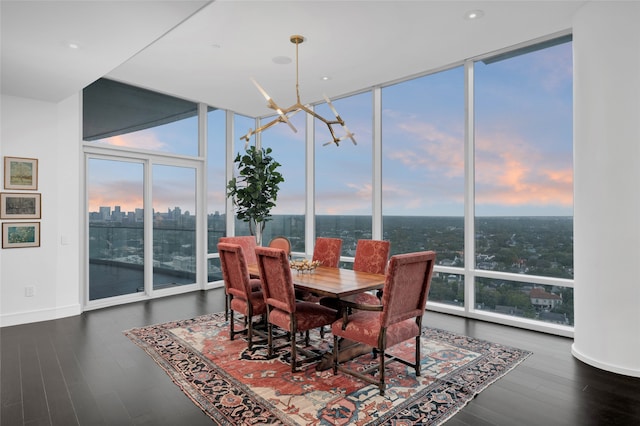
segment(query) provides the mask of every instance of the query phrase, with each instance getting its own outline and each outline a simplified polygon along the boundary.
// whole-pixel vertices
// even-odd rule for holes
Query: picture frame
[[[4,222],[2,225],[2,249],[11,248],[36,247],[40,246],[40,222]]]
[[[0,193],[0,219],[41,219],[41,194],[37,193],[8,193]]]
[[[38,160],[33,158],[28,158],[12,157],[4,156],[4,189],[29,190],[37,190],[38,184]]]

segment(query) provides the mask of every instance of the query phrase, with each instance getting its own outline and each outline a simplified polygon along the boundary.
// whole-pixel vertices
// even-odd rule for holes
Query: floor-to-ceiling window
[[[306,153],[305,146],[306,126],[304,114],[297,114],[290,117],[290,122],[297,131],[293,132],[287,125],[280,125],[261,133],[261,147],[273,149],[270,155],[281,165],[278,169],[285,181],[280,184],[276,206],[272,211],[272,219],[266,225],[262,240],[265,245],[275,236],[285,236],[291,241],[292,252],[305,253],[305,190],[306,168],[305,157]],[[270,117],[262,120],[262,124],[268,123],[276,117]]]
[[[573,325],[573,289],[569,282],[573,277],[573,179],[572,96],[572,46],[567,37],[484,59],[474,63],[475,131],[474,137],[475,197],[475,286],[475,308],[479,310],[563,325]]]
[[[433,275],[429,300],[459,306],[464,306],[464,276],[456,268],[464,267],[464,190],[465,162],[464,158],[465,126],[464,66],[454,68],[382,88],[382,193],[383,237],[391,242],[391,254],[425,250],[437,251],[438,263],[443,269]]]
[[[234,160],[238,154],[242,155],[245,151],[249,143],[244,140],[240,139],[240,137],[247,134],[250,129],[256,129],[256,120],[252,118],[236,114],[235,113],[233,123],[235,139],[232,142],[232,156]],[[234,214],[233,221],[234,219],[234,234],[239,236],[242,235],[250,235],[250,232],[248,223],[237,219]],[[234,163],[233,170],[234,175],[237,175],[237,167]]]
[[[317,237],[339,237],[343,239],[342,254],[353,258],[357,240],[363,238],[372,238],[372,183],[373,107],[371,91],[337,100],[332,102],[339,114],[344,120],[349,130],[355,134],[356,146],[348,139],[342,140],[338,147],[333,143],[328,127],[320,121],[315,121],[314,143],[315,153],[315,231]],[[334,118],[333,111],[324,103],[317,106],[316,111],[322,116],[329,119]],[[345,133],[336,125],[336,134],[339,138]]]
[[[154,164],[152,168],[153,243],[153,290],[184,284],[195,283],[196,279],[196,169],[191,167],[159,164]]]
[[[225,162],[226,154],[226,111],[214,109],[207,112],[207,191],[206,195],[207,213],[207,281],[212,282],[222,279],[219,258],[215,255],[219,238],[226,235],[226,166]]]

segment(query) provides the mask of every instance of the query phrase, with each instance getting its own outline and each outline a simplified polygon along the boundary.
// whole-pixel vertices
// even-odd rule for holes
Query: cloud
[[[477,204],[495,204],[509,206],[536,205],[554,205],[566,207],[573,205],[573,172],[571,164],[564,164],[557,158],[552,158],[554,153],[538,151],[534,144],[525,142],[517,136],[504,134],[494,134],[477,139],[476,148],[475,180],[476,186],[475,196]]]
[[[157,135],[153,132],[136,132],[129,134],[116,136],[104,139],[100,142],[107,144],[120,147],[150,150],[165,151],[167,150],[167,144],[159,140]]]
[[[165,212],[169,209],[176,207],[180,207],[183,213],[188,210],[191,214],[195,214],[195,187],[192,182],[191,191],[188,185],[187,187],[184,180],[178,180],[174,181],[166,180],[155,180],[153,187],[153,204],[155,211]]]
[[[316,195],[316,213],[321,215],[368,214],[372,214],[372,185],[368,183],[360,184],[352,182],[344,184],[344,192],[340,188],[325,190],[320,190]]]
[[[399,161],[408,168],[413,170],[426,168],[447,177],[458,177],[464,175],[464,159],[463,142],[461,135],[448,133],[439,129],[434,125],[430,123],[412,121],[399,123],[397,127],[400,131],[408,135],[407,140],[416,142],[409,143],[405,149],[399,149],[395,146],[389,147],[386,155],[388,159]]]
[[[567,152],[555,152],[553,145],[546,149],[546,145],[538,140],[536,135],[521,135],[515,130],[503,127],[480,133],[475,142],[475,201],[477,205],[512,206],[543,206],[571,207],[573,203],[573,173],[571,159]],[[388,116],[394,116],[394,138],[403,142],[395,147],[387,139],[383,169],[384,205],[402,204],[404,210],[414,209],[418,213],[432,210],[435,205],[455,205],[463,202],[464,153],[462,135],[457,129],[448,130],[430,122],[420,121],[417,116],[403,117],[398,113],[387,110]],[[420,188],[407,194],[406,187]],[[399,163],[403,168],[395,168],[394,162]]]
[[[122,180],[111,180],[106,182],[92,183],[89,191],[90,195],[89,204],[89,212],[98,212],[100,207],[109,207],[120,206],[123,212],[135,211],[135,208],[142,208],[143,204],[142,197],[142,187],[140,181]]]
[[[119,179],[103,182],[91,183],[89,191],[89,212],[99,211],[99,207],[108,207],[121,206],[121,210],[125,212],[133,211],[137,208],[143,208],[142,189],[142,183],[138,180]],[[154,197],[153,204],[156,211],[166,212],[168,208],[180,207],[183,212],[188,211],[193,215],[195,213],[195,192],[186,190],[182,181],[174,182],[164,181],[163,183],[157,180],[154,183]]]

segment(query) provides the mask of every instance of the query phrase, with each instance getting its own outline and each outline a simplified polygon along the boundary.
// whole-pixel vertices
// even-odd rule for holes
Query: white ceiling
[[[302,34],[306,41],[299,46],[299,77],[301,101],[306,104],[321,101],[323,92],[333,98],[436,69],[473,57],[571,28],[572,17],[586,1],[454,1],[340,1],[318,0],[279,1],[275,0],[161,1],[55,1],[1,0],[1,91],[5,94],[55,102],[65,99],[100,77],[106,77],[252,116],[270,115],[264,100],[249,78],[254,77],[282,107],[295,103],[295,45],[288,40],[292,34]],[[474,9],[484,10],[484,16],[477,20],[464,19],[465,12]],[[290,64],[276,64],[273,58],[290,57]],[[71,41],[81,47],[74,50],[66,46]]]

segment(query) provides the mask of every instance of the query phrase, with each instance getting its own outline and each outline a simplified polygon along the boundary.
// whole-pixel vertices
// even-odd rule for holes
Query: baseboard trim
[[[5,327],[31,323],[58,319],[82,314],[81,304],[74,304],[65,306],[46,309],[15,313],[0,315],[0,328]]]
[[[640,370],[636,370],[628,368],[618,366],[602,362],[594,359],[582,353],[576,348],[574,343],[571,348],[571,352],[574,357],[583,362],[596,368],[607,371],[623,375],[634,377],[640,377]]]

